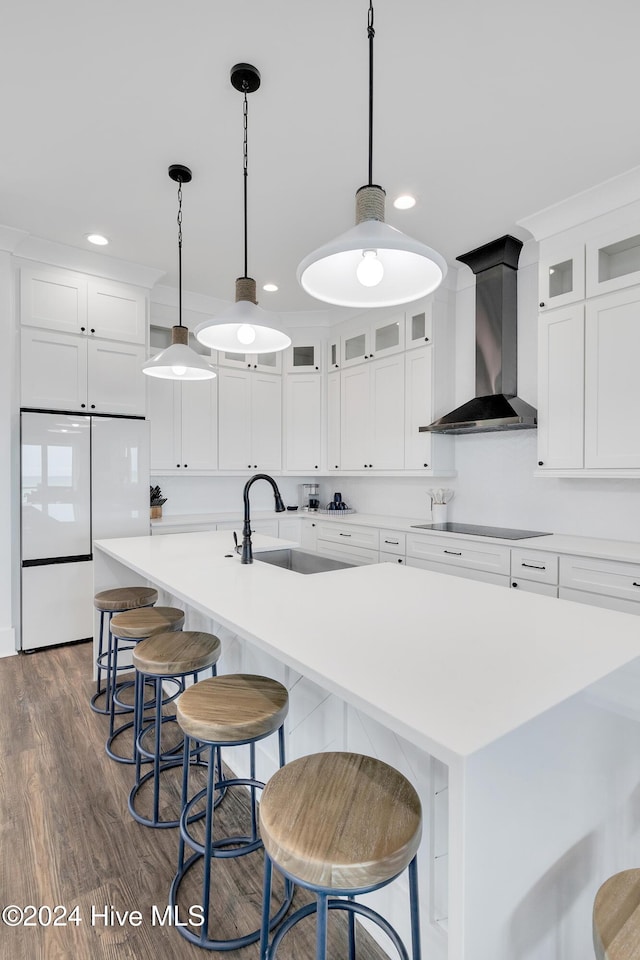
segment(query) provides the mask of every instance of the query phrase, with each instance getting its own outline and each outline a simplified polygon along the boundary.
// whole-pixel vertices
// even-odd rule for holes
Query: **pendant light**
[[[260,85],[260,72],[251,64],[239,63],[232,68],[230,76],[232,86],[243,94],[243,155],[244,239],[244,275],[236,280],[235,303],[212,319],[200,323],[194,331],[198,341],[213,349],[229,352],[273,353],[286,349],[291,343],[291,338],[279,328],[277,318],[257,305],[256,281],[248,276],[247,261],[247,226],[248,132],[248,94],[256,91]]]
[[[369,48],[369,147],[368,183],[356,192],[356,226],[305,257],[298,266],[297,278],[304,290],[314,297],[328,303],[352,307],[368,308],[388,306],[410,302],[430,293],[438,287],[447,272],[446,262],[442,256],[426,245],[409,237],[385,222],[385,191],[372,181],[373,127],[373,42],[375,34],[373,4],[370,0],[367,25]]]
[[[172,164],[168,170],[169,177],[178,183],[178,256],[179,278],[179,324],[172,327],[172,344],[160,353],[148,360],[142,368],[144,374],[159,378],[178,380],[202,380],[216,377],[216,373],[205,357],[200,355],[188,346],[189,329],[182,324],[182,184],[190,182],[192,178],[191,170],[182,164]]]

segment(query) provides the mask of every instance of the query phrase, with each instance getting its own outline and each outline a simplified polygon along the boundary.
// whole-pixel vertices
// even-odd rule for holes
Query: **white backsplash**
[[[159,484],[167,501],[163,508],[163,514],[167,516],[229,512],[243,514],[243,492],[247,477],[241,477],[160,476],[153,474],[152,484]],[[318,477],[275,477],[277,484],[286,506],[299,504],[298,484],[305,482],[318,482]],[[274,505],[273,491],[267,482],[258,482],[252,486],[250,498],[252,511],[261,510],[273,510]],[[324,497],[325,484],[320,484],[321,495]]]

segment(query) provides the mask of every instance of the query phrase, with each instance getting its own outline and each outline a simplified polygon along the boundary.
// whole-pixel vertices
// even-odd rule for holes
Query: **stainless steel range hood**
[[[476,279],[476,397],[428,425],[419,428],[419,432],[435,432],[460,435],[519,429],[537,428],[537,412],[533,407],[517,396],[517,268],[522,242],[508,235],[456,258],[473,269]]]

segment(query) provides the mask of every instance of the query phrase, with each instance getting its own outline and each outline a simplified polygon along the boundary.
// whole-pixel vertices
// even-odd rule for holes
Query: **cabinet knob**
[[[429,338],[427,337],[424,338],[425,342],[429,342]]]
[[[249,464],[246,466],[250,469],[251,468],[251,464]]]
[[[539,305],[540,308],[544,308],[545,306],[545,302],[540,302]]]
[[[367,469],[367,465],[366,463],[363,465],[365,469],[366,467]]]
[[[339,467],[339,465],[335,465],[335,467],[333,468],[338,469]]]
[[[95,332],[96,332],[94,328],[91,328],[90,331],[91,334],[95,334]]]
[[[86,406],[86,404],[85,403],[81,403],[80,407],[84,409]]]
[[[81,332],[85,332],[86,330],[87,329],[83,326],[79,329],[81,329]]]
[[[180,468],[181,465],[179,463],[175,465],[177,466],[175,467]]]
[[[404,562],[403,558],[398,558],[397,562],[400,564],[402,564]]]
[[[333,367],[338,368],[339,366],[339,364],[337,363],[333,365],[335,366]]]
[[[184,466],[186,468],[189,466],[185,463]]]
[[[423,465],[424,467],[428,467],[429,466],[428,463],[424,463]]]
[[[372,468],[372,464],[367,465],[370,467],[368,468]]]
[[[513,588],[517,588],[518,587],[518,583],[514,581],[511,585]]]
[[[96,404],[95,406],[95,404],[92,404],[90,405],[91,409],[95,409]]]
[[[540,466],[544,465],[544,462],[539,460],[538,463],[539,467]]]
[[[316,371],[320,369],[319,368],[318,366],[315,366],[315,369]]]
[[[315,469],[318,469],[318,465],[315,465]]]

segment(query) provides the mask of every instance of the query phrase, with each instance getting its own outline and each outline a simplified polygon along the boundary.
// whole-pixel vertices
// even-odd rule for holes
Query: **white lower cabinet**
[[[400,556],[396,554],[380,550],[379,555],[379,562],[385,562],[403,565],[406,565],[406,559],[404,556]]]
[[[302,520],[298,517],[283,517],[278,520],[278,537],[300,543],[301,535]]]
[[[549,552],[523,549],[511,549],[511,587],[518,590],[558,598],[558,556]]]
[[[432,560],[428,560],[407,556],[406,565],[445,574],[474,580],[501,586],[509,587],[509,577],[491,572],[480,568],[457,566],[450,563],[445,563]]]
[[[379,538],[377,529],[328,521],[318,522],[316,534],[316,549],[318,553],[356,564],[378,563],[379,559]]]
[[[560,598],[571,599],[632,613],[640,613],[640,565],[603,559],[584,557],[560,557]]]
[[[102,340],[31,327],[24,327],[21,332],[21,406],[26,407],[139,416],[144,416],[146,411],[146,391],[141,369],[146,356],[144,347],[110,340]]]
[[[301,520],[301,547],[306,550],[316,551],[317,547],[317,525],[316,521],[310,521]]]
[[[280,471],[282,467],[282,377],[247,370],[225,369],[221,367],[218,372],[219,394],[219,469],[238,471],[254,470],[265,471]]]
[[[183,383],[148,376],[149,403],[151,426],[151,471],[173,474],[189,472],[207,473],[217,469],[217,389],[216,380],[191,381]]]
[[[527,592],[554,598],[558,598],[558,587],[556,586],[523,579],[512,579],[510,583],[511,588],[517,589],[521,592]]]
[[[321,465],[322,383],[320,376],[316,374],[298,374],[288,376],[285,380],[285,469],[290,472],[307,473],[319,470]]]
[[[456,568],[485,572],[508,578],[510,571],[510,549],[502,545],[463,540],[453,537],[433,537],[423,534],[407,534],[406,553],[408,558],[448,564]]]

